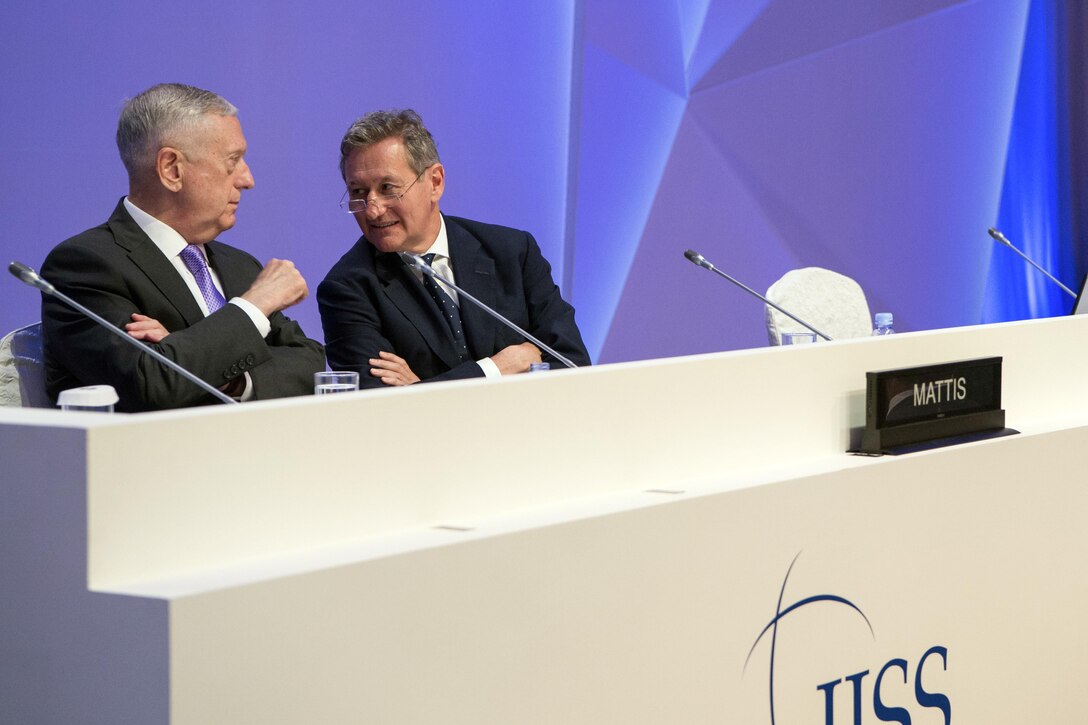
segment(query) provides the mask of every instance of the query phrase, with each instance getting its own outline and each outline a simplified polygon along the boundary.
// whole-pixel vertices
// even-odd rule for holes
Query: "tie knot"
[[[434,260],[437,255],[434,253],[428,253],[421,255],[422,257],[428,265],[433,265]]]
[[[195,264],[199,268],[206,268],[206,261],[202,252],[194,244],[189,244],[179,253],[182,259],[191,270]]]

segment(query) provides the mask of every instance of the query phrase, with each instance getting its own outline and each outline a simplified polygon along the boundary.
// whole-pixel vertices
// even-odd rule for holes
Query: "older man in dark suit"
[[[528,232],[442,215],[438,204],[444,190],[444,172],[433,139],[414,110],[369,113],[352,124],[341,142],[341,171],[347,187],[342,206],[356,217],[363,235],[337,263],[318,287],[318,299],[331,368],[360,371],[361,386],[402,385],[416,382],[521,373],[543,358],[539,349],[468,302],[462,305],[455,290],[425,277],[401,258],[403,251],[424,256],[438,273],[495,309],[580,366],[589,364],[589,357],[574,319],[574,310],[562,298],[536,242]]]
[[[307,296],[307,284],[291,262],[275,259],[263,268],[251,255],[213,240],[233,225],[242,192],[255,184],[245,159],[246,145],[235,107],[216,94],[181,84],[162,84],[140,94],[124,105],[116,138],[130,181],[129,194],[118,203],[108,222],[61,243],[47,257],[41,273],[59,289],[167,355],[209,383],[242,401],[310,393],[313,373],[324,369],[323,348],[280,312]],[[44,296],[42,307],[47,386],[54,397],[64,388],[107,383],[119,390],[118,410],[138,411],[206,404],[216,399],[51,297]]]

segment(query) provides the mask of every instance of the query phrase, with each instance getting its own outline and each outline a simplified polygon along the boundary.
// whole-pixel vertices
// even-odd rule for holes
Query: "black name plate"
[[[862,438],[861,451],[865,453],[882,453],[898,447],[985,431],[1000,431],[1004,429],[1005,412],[1001,407],[1001,356],[908,368],[867,373],[866,425]]]

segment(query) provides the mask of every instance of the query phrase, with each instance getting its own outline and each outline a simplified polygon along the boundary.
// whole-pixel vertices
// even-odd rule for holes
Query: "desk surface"
[[[291,555],[356,547],[363,541],[441,526],[471,527],[479,522],[537,510],[592,510],[595,501],[646,500],[645,490],[679,488],[737,489],[800,475],[875,464],[846,454],[852,430],[864,425],[865,371],[996,355],[1004,357],[1003,401],[1009,426],[1031,434],[1088,421],[1088,381],[1079,364],[1088,357],[1088,317],[1071,317],[834,342],[793,348],[773,348],[605,366],[498,380],[479,380],[148,414],[103,416],[32,410],[0,410],[0,430],[20,427],[69,428],[85,432],[91,587],[115,590]],[[417,443],[423,436],[440,436],[450,453],[442,462]],[[216,475],[196,476],[180,442],[184,441]],[[24,446],[4,453],[10,459],[26,456],[29,468],[40,460],[40,450]],[[439,415],[454,424],[440,430]]]

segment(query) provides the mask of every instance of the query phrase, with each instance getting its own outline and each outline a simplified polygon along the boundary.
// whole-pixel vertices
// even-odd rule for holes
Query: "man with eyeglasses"
[[[263,268],[252,256],[213,239],[233,226],[243,190],[254,187],[254,178],[245,160],[246,144],[234,105],[212,92],[180,84],[160,84],[127,101],[118,123],[117,144],[129,177],[129,194],[119,202],[108,222],[61,243],[47,256],[41,273],[59,289],[233,397],[245,401],[311,393],[314,372],[326,369],[322,345],[305,337],[299,326],[280,312],[307,296],[306,282],[291,262],[273,259]],[[50,296],[43,296],[42,308],[47,388],[54,397],[63,389],[94,384],[111,384],[119,394],[117,409],[130,412],[208,404],[215,398]]]
[[[334,266],[317,290],[330,368],[359,372],[361,387],[405,385],[417,382],[522,373],[541,360],[541,350],[467,301],[463,305],[456,291],[424,275],[400,256],[404,252],[422,255],[438,274],[491,306],[579,366],[591,362],[574,319],[574,309],[563,300],[551,276],[551,269],[530,233],[441,214],[438,204],[444,190],[444,171],[432,137],[414,110],[372,112],[355,121],[342,138],[340,168],[347,187],[340,207],[354,215],[364,235]]]

